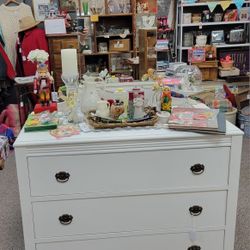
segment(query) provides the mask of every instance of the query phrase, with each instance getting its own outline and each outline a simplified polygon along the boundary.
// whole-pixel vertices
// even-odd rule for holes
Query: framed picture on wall
[[[33,8],[34,16],[37,21],[44,21],[45,19],[45,18],[49,17],[52,12],[56,15],[58,11],[58,1],[56,0],[33,0],[33,4],[32,2]]]
[[[80,7],[80,0],[59,0],[60,9],[68,12],[74,12],[79,11]]]

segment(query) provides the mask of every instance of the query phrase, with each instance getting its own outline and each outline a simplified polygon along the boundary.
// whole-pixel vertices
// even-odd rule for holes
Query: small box
[[[183,23],[186,24],[190,24],[192,19],[192,13],[184,13],[183,16]]]
[[[109,43],[109,51],[114,51],[125,52],[129,52],[130,50],[130,39],[117,39],[115,40],[110,40]]]

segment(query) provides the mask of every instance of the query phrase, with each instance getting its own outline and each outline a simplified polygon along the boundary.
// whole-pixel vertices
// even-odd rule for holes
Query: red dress
[[[6,53],[4,49],[0,43],[0,55],[3,59],[3,63],[4,62],[6,67],[6,71],[4,75],[8,76],[11,80],[12,79],[16,76],[16,73]],[[3,70],[4,67],[0,62],[0,66]],[[1,73],[1,69],[0,71]]]
[[[28,76],[35,75],[37,67],[36,69],[36,63],[33,63],[27,59],[29,52],[36,49],[44,50],[48,53],[48,44],[46,38],[45,31],[41,29],[37,28],[35,28],[25,32],[25,34],[20,46],[21,48],[22,62],[23,66],[24,76]]]

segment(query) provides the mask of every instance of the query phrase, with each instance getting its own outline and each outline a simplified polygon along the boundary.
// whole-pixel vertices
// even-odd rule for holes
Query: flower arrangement
[[[33,50],[29,52],[28,57],[27,57],[29,61],[40,63],[46,63],[44,62],[48,61],[49,54],[46,51],[37,49],[35,50]]]
[[[233,65],[234,61],[232,59],[230,55],[226,55],[225,58],[221,58],[220,61],[222,67],[225,68],[229,69],[233,67]]]

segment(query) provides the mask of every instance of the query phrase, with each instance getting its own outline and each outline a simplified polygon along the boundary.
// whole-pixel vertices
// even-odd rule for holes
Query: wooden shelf
[[[98,16],[100,17],[122,17],[129,16],[133,16],[133,13],[116,13],[112,14],[102,14]]]
[[[112,74],[125,73],[133,71],[130,69],[123,69],[119,70],[120,69],[113,71],[109,72]]]
[[[106,52],[102,52],[90,53],[88,54],[89,53],[84,54],[83,52],[83,55],[88,56],[96,56],[103,55],[118,54],[131,53],[135,52],[131,50],[132,51],[124,52],[118,52],[120,51],[114,52],[116,51],[112,52],[108,51]]]
[[[168,49],[155,49],[156,52],[168,52],[170,50]]]
[[[109,35],[108,34],[104,35],[96,35],[96,38],[107,38],[108,39],[112,37],[120,37],[120,34],[113,35]],[[128,34],[126,35],[129,36],[133,35],[134,34],[130,33]]]

